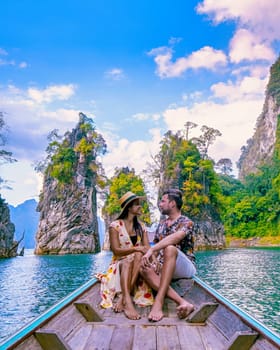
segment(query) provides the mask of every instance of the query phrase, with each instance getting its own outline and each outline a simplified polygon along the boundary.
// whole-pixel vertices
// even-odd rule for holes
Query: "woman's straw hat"
[[[120,205],[122,210],[118,217],[120,217],[123,213],[128,204],[137,199],[138,199],[142,200],[146,198],[145,196],[141,196],[137,195],[130,191],[129,191],[123,195],[119,200]]]

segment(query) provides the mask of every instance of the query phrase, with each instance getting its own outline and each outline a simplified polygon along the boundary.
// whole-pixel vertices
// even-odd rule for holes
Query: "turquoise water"
[[[52,305],[93,277],[96,272],[104,271],[110,260],[112,253],[104,252],[94,255],[40,256],[34,256],[32,251],[27,251],[25,256],[8,259],[0,259],[0,342],[24,326]],[[280,333],[280,248],[273,249],[232,249],[220,251],[197,252],[198,276],[230,300],[276,332]]]

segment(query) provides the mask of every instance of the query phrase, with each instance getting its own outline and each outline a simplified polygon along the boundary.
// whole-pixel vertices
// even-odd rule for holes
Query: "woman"
[[[124,311],[127,318],[135,320],[140,318],[140,314],[136,311],[131,296],[134,291],[134,302],[140,306],[145,306],[152,305],[153,301],[153,297],[151,290],[145,282],[139,278],[139,271],[142,256],[146,253],[150,246],[146,229],[143,223],[138,220],[138,216],[142,215],[142,208],[140,202],[143,198],[131,192],[128,192],[120,198],[120,203],[122,210],[117,219],[110,224],[109,229],[109,236],[111,249],[113,253],[113,258],[106,273],[98,277],[101,279],[101,295],[102,299],[101,306],[105,308],[114,307],[114,312],[119,312]],[[120,297],[117,303],[113,305],[113,300],[120,293]]]

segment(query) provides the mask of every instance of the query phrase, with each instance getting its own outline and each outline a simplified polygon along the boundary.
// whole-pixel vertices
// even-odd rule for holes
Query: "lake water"
[[[111,258],[111,252],[103,252],[96,254],[57,256],[34,256],[32,250],[27,250],[25,256],[8,259],[0,259],[0,342],[17,331],[51,306],[94,276],[95,272],[105,271]],[[280,335],[280,248],[255,249],[231,249],[219,251],[196,252],[198,272],[198,276],[224,296]]]

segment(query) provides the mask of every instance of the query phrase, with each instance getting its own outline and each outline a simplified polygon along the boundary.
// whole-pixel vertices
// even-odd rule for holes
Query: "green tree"
[[[202,218],[205,216],[215,216],[215,218],[219,218],[220,207],[221,203],[221,191],[219,185],[218,178],[213,167],[213,162],[209,159],[204,159],[196,146],[192,141],[188,141],[183,133],[179,132],[174,134],[169,130],[164,136],[161,142],[161,147],[159,153],[155,156],[156,162],[153,168],[150,164],[150,174],[152,174],[159,189],[159,197],[165,189],[169,187],[175,187],[183,190],[184,201],[183,212],[195,218]]]
[[[231,180],[227,176],[220,177],[220,183],[223,191],[225,207],[223,216],[226,232],[231,235],[244,238],[260,236],[275,236],[280,235],[280,151],[280,117],[278,117],[278,121],[276,135],[276,141],[273,156],[270,162],[259,167],[257,172],[247,175],[242,184],[236,180]]]
[[[76,134],[75,139],[77,142],[74,146],[71,142],[70,132],[66,132],[64,136],[59,135],[58,130],[55,129],[49,133],[48,137],[49,143],[46,149],[47,157],[36,165],[35,170],[42,172],[46,175],[56,179],[58,181],[58,185],[62,187],[72,182],[73,178],[77,171],[78,162],[82,161],[86,163],[87,167],[88,176],[94,176],[97,185],[101,188],[105,187],[106,181],[102,165],[98,157],[106,152],[106,144],[102,136],[96,130],[93,120],[82,113],[80,113],[80,120]]]
[[[201,128],[202,133],[199,138],[192,138],[191,141],[196,145],[199,150],[202,157],[203,159],[208,158],[208,150],[210,145],[213,144],[217,137],[222,135],[220,131],[217,129],[212,128],[205,125],[204,124]]]
[[[119,200],[126,192],[131,191],[136,194],[140,196],[145,196],[145,188],[144,183],[140,176],[136,175],[134,169],[130,169],[127,167],[122,168],[116,168],[114,176],[109,180],[109,186],[108,191],[109,193],[106,199],[105,204],[103,208],[103,216],[108,217],[112,220],[116,215],[120,213],[121,209],[119,202]],[[148,200],[143,202],[143,214],[141,218],[142,221],[149,225],[151,224],[151,219]]]
[[[221,173],[225,175],[229,175],[231,174],[233,170],[233,166],[232,161],[228,158],[222,158],[216,163],[215,168],[219,170],[220,170]]]

